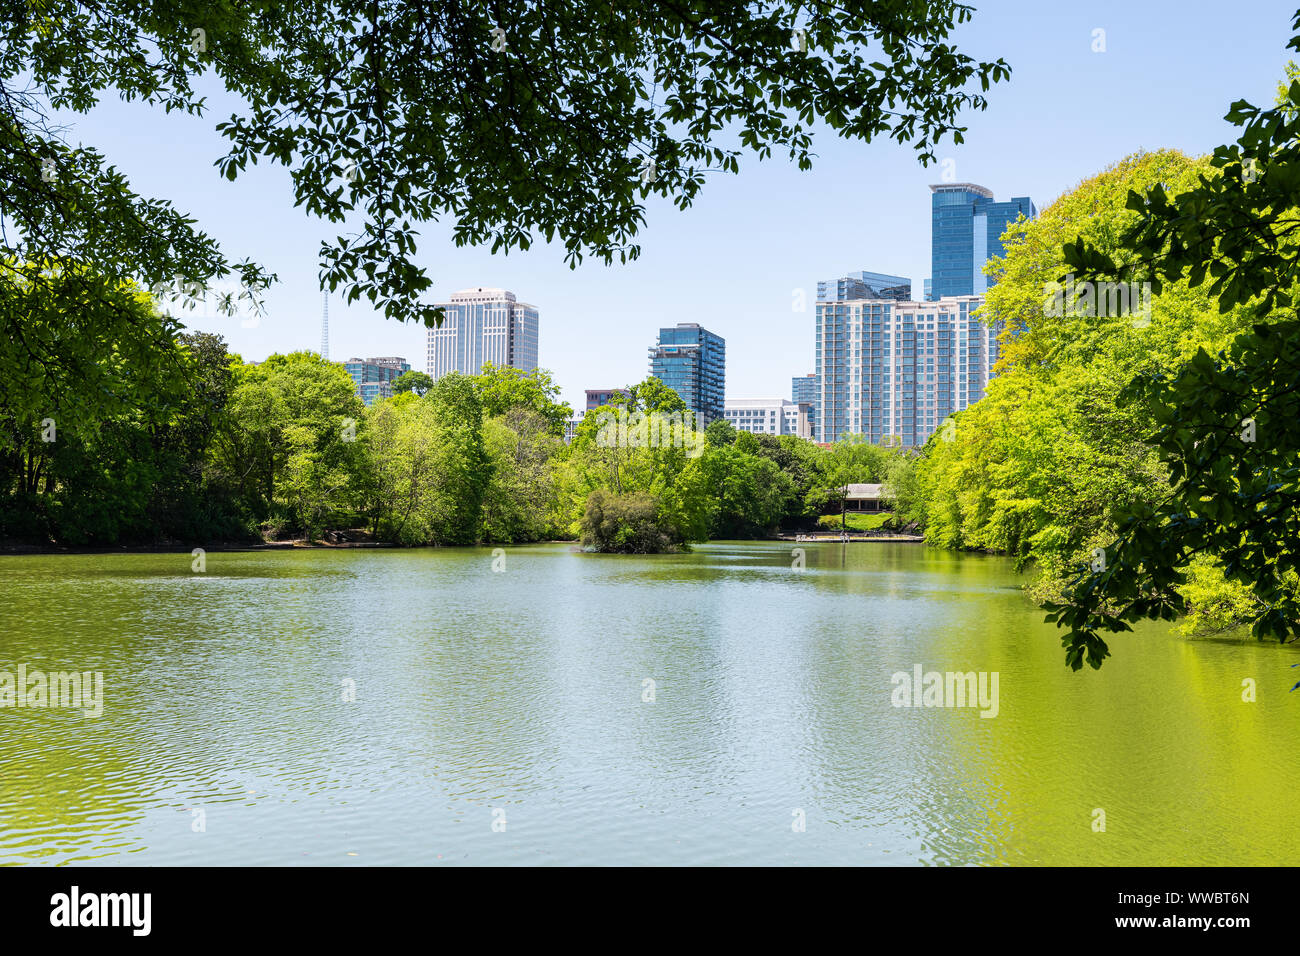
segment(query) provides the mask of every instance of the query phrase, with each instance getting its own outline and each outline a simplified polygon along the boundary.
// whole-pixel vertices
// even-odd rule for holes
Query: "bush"
[[[681,542],[669,523],[660,518],[658,503],[654,496],[644,492],[616,495],[597,488],[588,495],[585,512],[581,521],[581,544],[583,548],[600,552],[621,553],[661,553],[679,550]]]
[[[892,526],[891,521],[892,515],[888,512],[848,512],[844,517],[847,530],[853,532],[870,531]],[[841,516],[837,514],[821,516],[817,521],[818,529],[826,531],[841,531]]]

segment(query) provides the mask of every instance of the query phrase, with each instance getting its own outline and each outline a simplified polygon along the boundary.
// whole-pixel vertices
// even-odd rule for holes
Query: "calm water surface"
[[[640,558],[575,554],[562,544],[509,549],[498,573],[490,549],[208,553],[206,573],[192,573],[190,554],[0,557],[0,669],[103,671],[105,708],[98,720],[65,708],[0,709],[0,862],[216,864],[1228,864],[1300,862],[1300,834],[1285,809],[1300,786],[1300,694],[1288,695],[1300,649],[1268,644],[1184,640],[1159,627],[1118,638],[1102,671],[1068,672],[1056,632],[1023,597],[1008,561],[901,544],[806,545],[807,570],[793,572],[789,545],[717,542],[687,555]],[[999,672],[999,716],[985,720],[976,709],[893,708],[891,674],[925,670]],[[1258,702],[1242,702],[1242,679],[1256,680]],[[1105,833],[1093,832],[1094,810],[1105,811]]]

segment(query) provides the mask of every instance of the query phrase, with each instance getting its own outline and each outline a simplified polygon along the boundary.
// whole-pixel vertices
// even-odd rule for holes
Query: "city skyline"
[[[1284,3],[1262,3],[1253,16],[1226,20],[1210,35],[1183,13],[1202,5],[1096,3],[1085,9],[1050,9],[1027,2],[986,3],[954,35],[974,54],[1006,55],[1013,80],[995,88],[987,112],[961,114],[965,143],[945,142],[928,168],[919,164],[908,147],[884,139],[865,146],[841,141],[820,122],[812,127],[817,155],[811,171],[800,171],[783,160],[742,159],[740,176],[712,175],[694,206],[683,213],[664,200],[647,202],[639,261],[609,268],[590,259],[571,271],[561,249],[538,238],[529,251],[494,256],[487,247],[456,246],[453,221],[424,225],[419,246],[433,283],[427,300],[440,301],[471,283],[513,289],[546,313],[538,364],[552,372],[565,400],[578,410],[590,385],[620,386],[643,379],[645,336],[670,316],[698,321],[731,340],[729,391],[739,395],[782,395],[786,378],[814,369],[815,280],[865,265],[910,278],[917,294],[929,276],[931,218],[916,200],[951,170],[954,181],[982,183],[1000,197],[1031,195],[1041,211],[1072,186],[1137,150],[1169,146],[1202,155],[1235,135],[1222,117],[1236,99],[1270,103],[1287,59],[1282,32],[1292,12]],[[262,361],[271,353],[318,348],[321,329],[318,245],[353,226],[318,223],[295,211],[285,172],[269,164],[251,168],[230,184],[211,165],[227,148],[212,126],[238,104],[206,77],[199,84],[210,96],[207,116],[159,116],[147,106],[109,99],[86,115],[61,115],[70,141],[92,142],[109,154],[138,191],[171,199],[233,254],[262,261],[281,278],[267,293],[268,314],[259,321],[182,313],[187,327],[220,334],[246,359]],[[420,369],[428,330],[392,321],[335,290],[329,307],[333,355],[405,355]],[[1090,123],[1085,136],[1067,108],[1085,79],[1101,101],[1127,104]],[[1186,71],[1187,61],[1214,62],[1227,58],[1235,69]],[[1094,54],[1092,30],[1106,30],[1106,51]],[[1026,116],[1035,116],[1034,137],[1024,137]],[[745,281],[718,281],[722,275],[747,276]]]
[[[974,318],[989,284],[982,271],[990,258],[1003,254],[1001,235],[1012,221],[1035,218],[1036,206],[1028,195],[997,203],[990,189],[975,183],[930,184],[934,227],[930,275],[938,278],[939,296],[926,278],[924,299],[914,299],[908,277],[863,270],[816,282],[815,372],[791,377],[791,399],[727,397],[725,339],[692,321],[661,328],[650,352],[650,374],[675,390],[704,425],[721,417],[742,430],[778,435],[792,434],[832,443],[846,435],[861,435],[873,442],[895,442],[909,448],[923,445],[949,415],[982,399],[998,358],[1001,323]],[[526,328],[533,369],[538,349],[537,308],[517,302],[513,292],[477,286],[452,295],[444,327],[428,332],[428,373],[435,379],[453,370],[473,375],[484,362],[515,364],[515,328]],[[605,404],[621,388],[585,389],[585,404],[575,407],[568,433],[584,413]],[[520,310],[524,324],[515,323],[514,310]]]

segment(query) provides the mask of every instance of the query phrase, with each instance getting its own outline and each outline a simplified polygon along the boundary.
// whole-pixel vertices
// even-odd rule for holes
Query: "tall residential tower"
[[[991,190],[970,182],[932,185],[932,262],[923,302],[911,301],[910,283],[898,277],[862,271],[819,283],[816,311],[816,438],[831,443],[848,434],[914,447],[924,444],[948,416],[982,398],[999,356],[999,321],[988,326],[975,317],[989,283],[982,270],[990,257],[1003,254],[1001,236],[1008,224],[1020,218],[1035,219],[1037,209],[1027,196],[996,203]]]
[[[695,323],[680,323],[675,327],[660,328],[657,345],[649,348],[651,374],[676,391],[697,417],[697,427],[703,428],[716,419],[723,417],[725,393],[725,340]]]
[[[902,302],[878,299],[824,300],[817,303],[817,363],[820,392],[817,439],[831,443],[846,435],[860,435],[867,440],[911,447],[922,446],[948,415],[981,399],[998,356],[998,327],[986,328],[973,314],[983,301],[980,296],[959,296],[931,302]]]

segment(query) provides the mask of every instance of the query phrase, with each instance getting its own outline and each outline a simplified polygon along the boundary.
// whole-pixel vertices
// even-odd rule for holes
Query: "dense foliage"
[[[1010,227],[1004,257],[989,266],[998,283],[988,292],[984,313],[1005,323],[1003,360],[983,400],[958,414],[932,438],[915,464],[900,458],[891,475],[901,521],[913,520],[924,526],[927,539],[940,546],[1010,553],[1034,570],[1033,594],[1053,607],[1073,587],[1079,568],[1114,568],[1112,543],[1125,513],[1156,507],[1177,491],[1181,475],[1152,437],[1168,420],[1169,407],[1129,383],[1187,375],[1261,319],[1258,311],[1235,301],[1227,304],[1212,288],[1170,276],[1156,289],[1086,286],[1083,276],[1073,276],[1076,307],[1064,307],[1062,278],[1071,275],[1065,251],[1081,242],[1100,254],[1123,256],[1122,237],[1140,220],[1128,197],[1157,188],[1177,197],[1218,174],[1211,162],[1164,151],[1129,157],[1061,197],[1035,220]],[[1224,579],[1223,548],[1214,548],[1178,562],[1190,575],[1171,582],[1187,631],[1229,629],[1257,613],[1248,596]],[[1206,395],[1192,392],[1183,395],[1180,415],[1195,415]],[[1221,421],[1220,432],[1237,436],[1240,418]],[[1086,643],[1071,646],[1069,662],[1077,666]]]
[[[234,260],[182,210],[140,194],[95,146],[67,144],[66,116],[90,111],[105,95],[149,104],[162,124],[171,112],[205,114],[204,90],[219,84],[236,108],[217,128],[230,145],[215,165],[231,181],[261,160],[287,168],[295,207],[351,230],[320,248],[322,283],[397,319],[437,323],[425,260],[415,252],[422,222],[450,221],[456,243],[525,249],[541,238],[562,244],[567,262],[631,260],[651,195],[689,207],[710,175],[738,172],[742,157],[783,153],[805,170],[813,163],[811,128],[820,119],[846,139],[894,138],[929,163],[942,139],[961,141],[960,113],[987,106],[983,93],[1010,74],[1004,61],[978,62],[954,48],[949,35],[973,10],[953,1],[876,0],[843,4],[684,2],[375,3],[355,0],[222,4],[0,0],[0,538],[85,544],[315,533],[359,521],[390,541],[451,543],[577,534],[587,493],[607,479],[650,494],[676,540],[694,540],[714,531],[756,533],[806,511],[811,451],[741,450],[691,462],[679,451],[607,455],[559,445],[567,410],[547,397],[550,381],[491,370],[468,383],[404,375],[391,401],[363,411],[340,369],[305,354],[274,356],[257,366],[228,361],[218,340],[186,336],[139,289],[191,306],[201,298],[226,312],[261,311],[264,288],[276,277],[258,263]],[[756,501],[743,489],[749,481],[765,482]]]
[[[486,366],[479,375],[404,376],[393,396],[365,407],[343,366],[306,351],[272,356],[260,363],[245,363],[213,335],[186,335],[140,291],[124,286],[102,291],[79,315],[109,361],[43,365],[17,340],[0,343],[0,541],[85,546],[171,542],[190,546],[266,538],[319,540],[338,530],[403,545],[455,545],[581,538],[593,550],[661,552],[713,537],[756,537],[787,528],[810,528],[821,514],[840,510],[844,483],[882,480],[891,452],[851,440],[826,449],[799,438],[738,434],[724,421],[698,432],[679,395],[653,377],[631,386],[615,405],[587,413],[570,445],[562,437],[570,414],[548,372]],[[77,303],[89,275],[49,271],[37,285],[18,277],[0,285],[0,310],[36,314]],[[121,313],[99,314],[106,300]],[[152,347],[137,347],[145,329]]]
[[[590,254],[608,262],[636,258],[647,196],[660,195],[685,209],[712,172],[737,172],[743,155],[786,154],[803,169],[812,166],[811,126],[820,117],[841,136],[868,142],[883,135],[911,145],[925,162],[945,136],[961,142],[960,112],[985,107],[983,92],[1010,74],[1004,61],[976,62],[948,42],[953,29],[974,11],[951,0],[850,0],[842,5],[701,0],[545,0],[448,3],[333,0],[138,3],[121,0],[0,0],[0,255],[0,261],[31,276],[48,262],[82,262],[98,274],[152,286],[181,278],[185,293],[234,274],[253,299],[273,277],[253,262],[234,263],[178,209],[134,193],[124,176],[93,148],[65,145],[57,111],[88,112],[104,94],[152,104],[160,113],[205,113],[204,89],[216,81],[239,105],[217,128],[230,145],[217,167],[230,180],[261,160],[287,168],[296,206],[323,220],[356,229],[320,248],[322,279],[351,300],[365,298],[387,317],[435,323],[439,310],[420,299],[433,283],[416,249],[421,222],[452,221],[456,243],[526,249],[539,238],[561,242],[571,265]]]
[[[1102,633],[1128,630],[1133,620],[1174,617],[1185,610],[1212,626],[1235,620],[1251,624],[1254,634],[1288,640],[1300,638],[1300,549],[1296,545],[1300,524],[1300,324],[1296,309],[1300,270],[1296,241],[1300,226],[1300,83],[1293,66],[1272,110],[1235,102],[1226,119],[1244,130],[1236,143],[1216,148],[1208,169],[1183,191],[1157,185],[1134,190],[1127,199],[1134,220],[1107,250],[1086,237],[1066,249],[1068,264],[1086,275],[1145,278],[1158,289],[1185,286],[1213,299],[1224,316],[1238,316],[1243,325],[1231,342],[1209,342],[1177,370],[1150,369],[1134,381],[1128,395],[1151,410],[1150,445],[1171,480],[1166,495],[1128,503],[1112,516],[1115,527],[1098,560],[1083,566],[1052,610],[1052,618],[1069,630],[1063,641],[1070,664],[1099,666],[1109,652]],[[1217,588],[1206,577],[1215,571],[1227,580]],[[1300,34],[1287,45],[1300,51]]]

